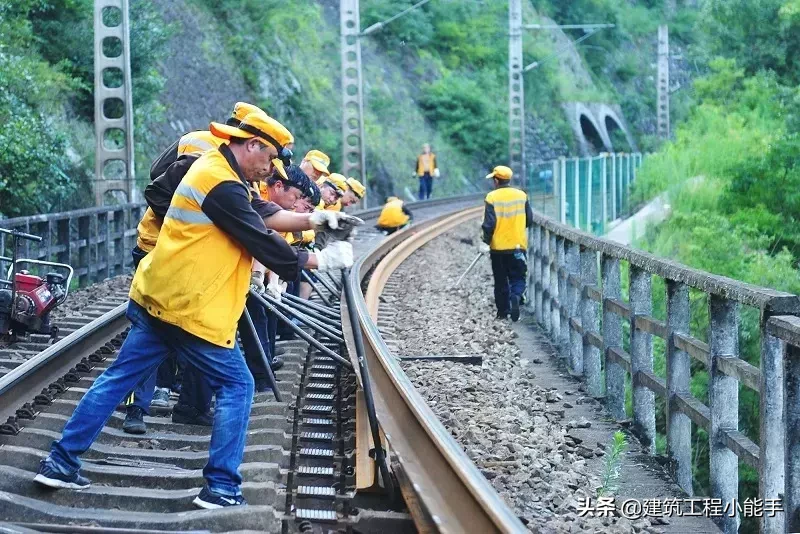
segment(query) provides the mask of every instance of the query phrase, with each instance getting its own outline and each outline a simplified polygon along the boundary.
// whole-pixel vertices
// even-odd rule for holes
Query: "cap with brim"
[[[363,199],[366,192],[366,188],[356,179],[351,177],[347,178],[346,182],[350,189],[359,199]]]
[[[237,102],[232,110],[231,119],[235,120],[237,124],[244,120],[245,117],[251,113],[262,113],[267,114],[257,106],[244,102]]]
[[[242,139],[247,139],[256,138],[266,144],[273,146],[280,151],[284,147],[288,144],[294,141],[292,134],[279,122],[262,112],[258,112],[248,114],[237,127],[214,122],[211,123],[210,130],[215,136],[225,139],[237,138]]]
[[[280,176],[284,180],[289,181],[289,179],[285,169],[285,167],[282,161],[276,158],[271,160],[272,163],[275,168]]]
[[[338,196],[342,196],[346,192],[348,188],[345,177],[338,173],[331,173],[331,174],[318,180],[317,183],[320,186],[324,185],[328,185],[332,187],[336,192]]]
[[[510,180],[513,175],[513,171],[509,167],[500,165],[494,168],[492,172],[487,175],[486,178],[487,179],[495,178],[499,180]]]
[[[330,158],[324,153],[318,150],[311,150],[305,155],[304,159],[310,162],[313,168],[324,175],[329,175],[330,173],[328,167],[330,164]]]

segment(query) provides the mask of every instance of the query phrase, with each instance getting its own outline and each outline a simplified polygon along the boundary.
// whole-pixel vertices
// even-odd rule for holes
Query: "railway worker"
[[[341,211],[342,207],[341,200],[348,188],[345,177],[338,173],[331,173],[317,181],[317,185],[319,186],[321,191],[322,201],[316,208],[332,211]]]
[[[307,195],[296,204],[295,209],[296,213],[312,213],[321,200],[321,192],[319,187],[312,181],[309,185],[310,190]],[[300,232],[293,232],[290,244],[313,252],[316,248],[314,230],[308,230]],[[301,279],[299,274],[298,278],[288,283],[287,291],[291,294],[306,299],[310,298],[312,291],[311,285]],[[285,337],[289,337],[289,333],[284,330]]]
[[[150,407],[168,408],[171,390],[178,391],[182,378],[182,365],[172,352],[159,367],[157,371],[136,387],[125,400],[126,408],[126,416],[122,426],[124,432],[132,434],[146,434],[146,426],[143,417],[150,414]],[[182,160],[181,164],[171,171],[169,191],[165,211],[177,185],[194,162],[206,151],[217,148],[226,141],[206,130],[189,132],[176,140],[155,159],[150,170],[150,180],[154,182],[166,173],[170,166],[178,160]],[[138,267],[139,262],[155,247],[164,217],[157,215],[149,206],[137,227],[137,241],[132,251],[134,270]],[[249,113],[262,111],[257,107],[245,102],[236,102],[230,116],[225,122],[229,125],[238,125]]]
[[[330,165],[330,159],[328,155],[321,151],[314,149],[307,152],[300,164],[301,169],[314,183],[326,176],[330,175],[329,167]]]
[[[526,193],[510,185],[513,172],[508,166],[498,166],[485,178],[493,180],[494,189],[486,196],[484,216],[481,228],[482,238],[481,251],[490,253],[491,263],[494,280],[494,293],[498,319],[506,319],[510,314],[512,321],[518,321],[520,314],[520,302],[526,286],[526,271],[527,228],[533,224],[531,207]]]
[[[273,370],[278,370],[283,366],[283,362],[275,353],[275,341],[277,326],[277,318],[274,314],[267,312],[261,304],[248,298],[246,306],[256,329],[258,339],[254,339],[250,329],[240,324],[240,335],[247,364],[255,381],[255,389],[257,393],[270,391],[265,367],[255,343],[260,343]],[[267,180],[260,182],[260,197],[264,200],[276,203],[282,209],[292,211],[296,205],[310,190],[310,180],[298,166],[290,165],[281,173],[276,169]],[[261,292],[267,291],[274,299],[280,300],[282,289],[275,273],[269,272],[260,262],[255,262],[251,277],[251,285]],[[292,240],[291,232],[279,233],[289,244]]]
[[[432,193],[433,178],[439,176],[439,170],[436,156],[431,150],[430,144],[425,143],[422,148],[422,153],[417,158],[415,168],[415,174],[419,180],[419,200],[429,199]]]
[[[116,359],[86,392],[64,428],[61,439],[53,443],[49,456],[41,462],[35,481],[48,487],[83,489],[91,483],[79,474],[79,458],[91,445],[118,404],[143,376],[153,373],[169,352],[174,351],[206,375],[217,397],[208,460],[203,472],[206,484],[193,503],[200,508],[217,508],[247,504],[240,490],[241,476],[238,470],[243,456],[254,383],[235,341],[237,323],[243,311],[253,257],[283,277],[292,279],[300,268],[339,269],[352,265],[352,246],[346,242],[335,242],[316,255],[292,249],[282,238],[267,229],[260,214],[251,203],[250,190],[246,184],[263,178],[292,136],[284,126],[264,114],[252,113],[236,128],[212,123],[213,133],[230,139],[230,144],[207,152],[193,165],[177,189],[155,248],[142,260],[134,276],[127,315],[133,324]],[[325,222],[336,227],[338,218],[329,218]]]
[[[387,200],[379,216],[376,226],[376,228],[383,231],[387,236],[405,227],[411,222],[413,215],[409,209],[405,205],[403,200],[394,196],[390,196]]]
[[[361,182],[354,178],[351,177],[346,179],[347,190],[343,196],[341,201],[343,207],[349,207],[364,199],[366,192],[366,188]]]

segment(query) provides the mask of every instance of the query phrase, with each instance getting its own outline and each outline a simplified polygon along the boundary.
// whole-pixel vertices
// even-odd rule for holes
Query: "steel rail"
[[[79,361],[80,357],[87,355],[103,346],[123,331],[129,324],[125,316],[127,302],[109,311],[65,337],[0,378],[0,421],[4,421],[7,417],[15,415],[16,409],[29,400],[38,392],[65,374]]]
[[[481,207],[438,217],[393,234],[356,262],[350,274],[350,283],[358,289],[373,268],[366,296],[355,290],[355,303],[359,324],[365,343],[365,358],[371,374],[377,414],[382,429],[387,439],[402,491],[418,529],[423,532],[459,533],[464,532],[528,532],[524,526],[468,457],[420,396],[384,342],[376,324],[378,296],[392,272],[417,249],[449,230],[480,215]]]

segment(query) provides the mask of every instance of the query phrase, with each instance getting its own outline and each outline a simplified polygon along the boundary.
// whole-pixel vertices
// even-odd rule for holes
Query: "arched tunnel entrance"
[[[592,122],[587,116],[582,114],[579,118],[581,130],[585,139],[587,140],[587,149],[593,154],[597,154],[604,151],[605,145],[599,133]]]
[[[605,124],[608,135],[615,151],[620,152],[626,152],[631,153],[633,150],[625,132],[618,123],[612,116],[608,115],[605,118]]]

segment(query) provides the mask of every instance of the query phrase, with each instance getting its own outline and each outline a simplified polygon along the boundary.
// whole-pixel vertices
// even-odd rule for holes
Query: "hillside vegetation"
[[[651,230],[640,246],[653,252],[708,271],[763,286],[800,294],[800,275],[797,269],[800,258],[800,183],[798,123],[800,116],[800,66],[796,61],[800,37],[800,3],[796,0],[708,0],[703,6],[698,22],[699,48],[705,51],[708,73],[694,82],[693,94],[694,104],[685,121],[679,123],[673,140],[646,160],[634,190],[634,200],[644,201],[663,191],[669,191],[673,213],[667,221]],[[744,310],[740,338],[742,357],[754,365],[759,366],[759,319],[756,310]],[[745,388],[740,388],[740,428],[758,444],[758,398]],[[695,475],[701,494],[708,491],[708,438],[703,430],[695,430]],[[704,295],[692,295],[692,334],[707,339],[708,303]],[[757,495],[757,472],[741,465],[740,499]],[[697,397],[707,402],[707,373],[694,362],[692,389]],[[653,289],[663,314],[664,286]],[[756,526],[747,523],[741,531],[755,531]],[[663,372],[663,350],[658,354]]]
[[[336,166],[341,154],[340,125],[338,5],[337,0],[131,0],[132,48],[137,179],[144,182],[151,158],[185,129],[205,127],[209,120],[223,118],[234,101],[242,99],[258,103],[289,126],[298,138],[298,152],[317,146],[331,155]],[[480,189],[485,170],[507,158],[507,3],[471,0],[434,0],[363,40],[368,173],[375,197],[417,189],[410,172],[422,142],[432,143],[441,160],[443,177],[434,190],[439,194]],[[89,205],[94,168],[93,109],[92,0],[0,0],[0,119],[7,127],[0,135],[0,217],[60,210]],[[562,50],[553,31],[528,32],[525,37],[525,60],[547,60],[526,76],[529,156],[532,160],[574,153],[574,141],[559,104],[570,100],[613,101],[622,106],[643,148],[652,148],[655,85],[652,80],[657,22],[666,18],[664,0],[576,0],[569,2],[535,0],[525,3],[525,22],[614,22],[618,27],[598,33],[575,50]],[[361,0],[361,21],[364,28],[413,4],[412,0]],[[687,28],[696,9],[679,7],[677,16]],[[676,32],[675,42],[690,41],[690,31]],[[582,34],[569,30],[566,36],[573,40]]]

